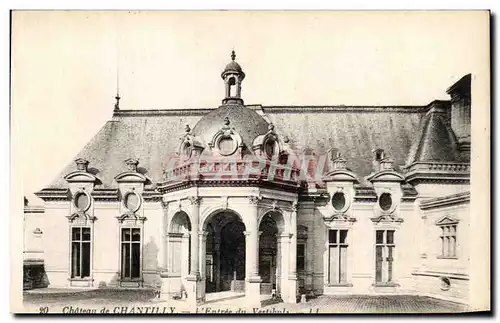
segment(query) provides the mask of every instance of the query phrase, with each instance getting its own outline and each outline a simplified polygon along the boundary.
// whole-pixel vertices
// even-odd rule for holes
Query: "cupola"
[[[242,69],[240,65],[235,61],[236,57],[235,51],[233,49],[231,56],[231,62],[227,64],[224,70],[221,75],[225,85],[225,97],[222,101],[222,104],[236,104],[243,105],[244,103],[241,97],[241,84],[244,78],[245,78],[245,74]]]

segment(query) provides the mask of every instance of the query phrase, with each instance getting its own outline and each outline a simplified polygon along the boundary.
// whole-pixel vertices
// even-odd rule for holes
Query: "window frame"
[[[326,266],[326,285],[331,287],[340,286],[351,286],[349,272],[350,267],[349,260],[349,241],[351,233],[350,228],[344,227],[334,227],[332,228],[327,228],[326,233],[326,245],[327,249]],[[338,248],[338,252],[335,257],[336,257],[336,265],[338,268],[336,275],[336,281],[332,282],[330,279],[331,261],[331,255],[330,251],[332,246],[333,246]],[[330,231],[336,231],[335,236],[336,236],[335,241],[337,242],[330,242]],[[341,259],[342,259],[341,250],[343,246],[345,249],[345,262],[346,263],[342,264]],[[346,231],[344,242],[340,242],[341,231]],[[342,274],[341,268],[342,268],[346,271]],[[342,276],[344,276],[344,281],[342,281]]]
[[[69,226],[69,280],[74,281],[86,281],[93,280],[93,250],[94,246],[93,235],[93,225],[85,224],[77,224]],[[89,243],[89,271],[88,276],[82,276],[83,262],[83,243]],[[79,243],[80,256],[79,257],[79,273],[78,277],[73,271],[74,259],[73,252],[73,243]],[[90,231],[90,236],[89,240],[83,240],[83,229],[87,227]],[[73,229],[79,229],[80,233],[80,240],[73,240]]]
[[[120,261],[119,265],[120,271],[120,275],[119,280],[125,282],[129,282],[142,281],[143,277],[143,242],[142,244],[143,236],[143,228],[140,226],[124,226],[119,226],[119,238],[120,242],[119,247]],[[139,244],[139,260],[138,277],[132,277],[132,258],[133,244]],[[127,244],[129,249],[130,255],[130,263],[129,267],[130,277],[124,276],[124,272],[123,267],[124,267],[123,248],[123,244]],[[123,241],[123,230],[130,230],[130,241]],[[134,241],[132,238],[133,234],[132,233],[134,229],[139,230],[139,234],[140,236],[138,241]]]
[[[373,286],[380,287],[395,287],[399,286],[396,281],[396,258],[397,236],[398,229],[392,226],[374,227],[374,238],[373,243],[374,249],[374,263],[374,281]],[[381,247],[382,252],[381,269],[380,275],[382,280],[377,281],[377,265],[378,261],[377,256],[377,247]],[[377,232],[382,231],[382,242],[377,242]],[[387,235],[388,231],[392,232],[392,243],[388,243]]]
[[[439,236],[440,244],[440,248],[441,252],[439,254],[437,258],[440,259],[458,259],[457,250],[457,244],[458,246],[457,239],[458,223],[456,222],[454,223],[445,223],[438,225],[440,232]],[[450,246],[453,246],[453,253],[450,252]],[[453,244],[449,244],[452,237],[453,239]],[[452,227],[454,231],[452,235],[451,231]]]

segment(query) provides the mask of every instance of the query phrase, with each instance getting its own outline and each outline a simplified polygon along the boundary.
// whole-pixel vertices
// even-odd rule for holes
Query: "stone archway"
[[[225,291],[244,292],[245,286],[245,235],[244,237],[245,226],[239,215],[232,211],[227,210],[214,213],[205,222],[204,229],[207,233],[205,259],[205,292],[209,293]]]
[[[272,211],[265,214],[262,218],[259,225],[259,230],[260,234],[259,239],[259,275],[262,280],[260,288],[261,294],[271,294],[274,289],[279,294],[281,283],[281,269],[283,251],[279,242],[280,236],[284,231],[284,220],[282,214],[276,211]]]

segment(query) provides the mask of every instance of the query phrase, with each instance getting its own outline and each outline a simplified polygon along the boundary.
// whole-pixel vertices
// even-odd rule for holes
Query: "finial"
[[[272,123],[271,122],[268,126],[269,131],[273,131],[274,129],[274,124]]]
[[[114,108],[115,111],[119,110],[119,101],[121,98],[117,92],[116,98],[115,96],[116,102]]]
[[[77,166],[77,170],[87,172],[89,161],[86,160],[82,158],[79,158],[75,160],[76,166]]]
[[[224,124],[225,126],[229,126],[230,122],[228,117],[226,116],[224,119]]]
[[[234,61],[236,57],[235,51],[233,50],[232,49],[231,59]]]
[[[285,144],[286,143],[289,143],[290,140],[288,136],[285,136],[283,140]]]
[[[189,125],[187,123],[185,127],[185,132],[188,133],[192,130],[191,129]]]
[[[128,170],[134,172],[138,171],[137,170],[137,166],[139,163],[138,159],[130,158],[124,161],[126,165]]]

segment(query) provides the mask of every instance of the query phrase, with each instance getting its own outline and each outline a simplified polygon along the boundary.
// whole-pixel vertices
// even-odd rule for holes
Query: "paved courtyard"
[[[260,309],[260,313],[292,313],[296,312],[307,313],[454,313],[468,311],[465,305],[428,297],[404,295],[388,296],[345,295],[347,296],[321,296],[309,300],[305,303],[291,304],[277,303],[264,306]],[[47,306],[51,309],[66,307],[86,307],[107,306],[112,308],[118,306],[155,307],[166,307],[175,306],[180,310],[187,303],[180,301],[166,302],[155,298],[152,290],[145,289],[141,290],[83,290],[79,291],[57,290],[47,289],[43,290],[24,292],[24,303],[26,307],[37,309],[43,306]],[[221,313],[216,309],[228,309],[243,308],[245,303],[244,299],[240,294],[233,297],[228,297],[219,301],[213,300],[199,307],[199,313]],[[246,313],[253,313],[252,309]]]

